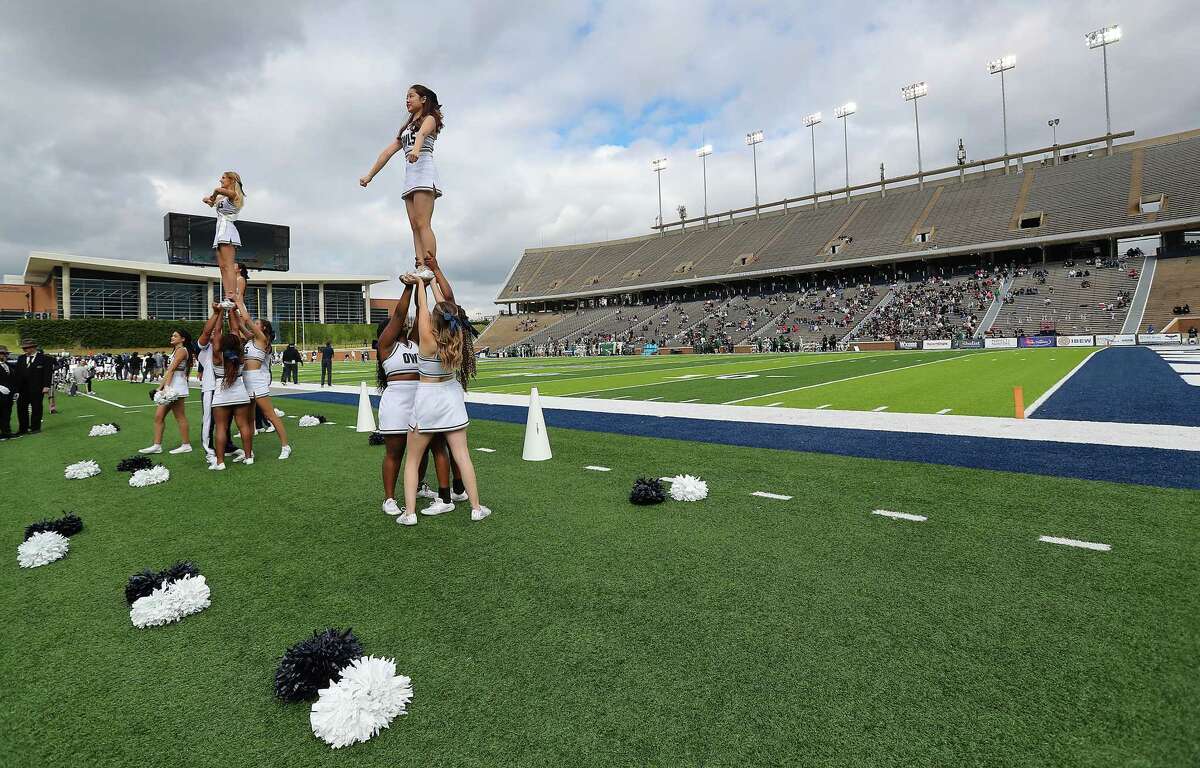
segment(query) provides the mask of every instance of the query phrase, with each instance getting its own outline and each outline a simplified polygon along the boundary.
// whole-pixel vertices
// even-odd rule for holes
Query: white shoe
[[[144,454],[162,454],[162,448],[160,444],[155,444],[148,447],[141,449],[139,449],[139,453]]]
[[[236,305],[232,300],[226,298],[221,301],[219,305],[222,309],[234,309]]]
[[[254,459],[253,455],[251,455],[243,459],[241,463],[245,466],[249,466],[254,464]]]
[[[269,425],[264,428],[260,431],[267,433],[272,433],[276,431],[274,426],[273,425]]]
[[[209,470],[214,471],[223,471],[226,469],[226,465],[223,463],[216,463],[214,458],[214,462],[209,465]]]
[[[469,497],[467,493],[456,493],[452,491],[451,494],[451,501],[458,502],[467,501]]]
[[[255,428],[254,433],[255,436],[257,436],[260,432],[261,431],[257,428]]]
[[[216,464],[216,456],[212,454],[206,454],[205,458],[207,463],[210,467]]]
[[[401,508],[401,514],[396,519],[396,523],[407,526],[412,526],[417,524],[417,518],[416,514],[409,512],[403,508]]]
[[[400,515],[402,511],[401,509],[393,498],[389,498],[382,504],[382,511],[389,515],[394,516]]]
[[[411,273],[413,276],[426,281],[434,279],[435,275],[433,271],[426,266]]]
[[[236,463],[242,463],[246,461],[248,457],[246,455],[243,450],[239,449],[233,453],[234,456],[233,461]],[[253,456],[252,453],[248,458],[252,460]]]
[[[183,454],[192,452],[193,448],[190,444],[182,444],[176,448],[169,451],[168,453],[174,455]]]
[[[427,484],[422,483],[417,492],[417,498],[437,499],[438,497],[437,493],[431,489]]]
[[[279,460],[285,460],[289,458],[292,452],[292,449],[290,445],[284,445],[281,450],[279,457],[278,456]]]
[[[491,510],[486,507],[482,506],[472,510],[471,515],[472,521],[480,521],[491,515]]]
[[[420,514],[428,516],[436,516],[454,510],[454,504],[441,501],[442,500],[438,499],[424,509],[420,510]]]

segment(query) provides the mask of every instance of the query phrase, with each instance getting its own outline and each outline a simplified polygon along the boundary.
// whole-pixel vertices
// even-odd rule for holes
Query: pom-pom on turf
[[[384,435],[378,432],[373,432],[369,435],[368,444],[372,446],[384,445],[386,441]]]
[[[67,479],[84,479],[99,474],[101,470],[97,462],[93,460],[85,460],[67,466],[64,471],[64,477]]]
[[[320,691],[320,699],[314,703],[310,712],[310,723],[314,734],[336,749],[373,738],[382,728],[387,728],[395,717],[406,713],[406,708],[413,695],[410,677],[395,674],[395,660],[367,656],[357,659],[342,671],[341,680]]]
[[[647,505],[660,503],[665,500],[665,494],[660,479],[640,477],[635,482],[630,494],[630,501],[637,505]]]
[[[321,415],[317,415],[317,419],[319,423],[323,424],[327,422],[327,418],[325,416]]]
[[[51,531],[38,532],[18,546],[18,562],[20,567],[25,568],[38,567],[55,561],[65,556],[69,548],[69,540],[61,534]]]
[[[36,533],[45,532],[54,532],[68,538],[82,531],[83,527],[82,521],[76,514],[69,513],[60,518],[52,520],[43,520],[33,523],[26,527],[23,538],[27,540]]]
[[[203,576],[186,576],[181,579],[157,588],[149,595],[137,599],[130,608],[130,621],[138,628],[158,626],[176,622],[210,606],[210,590]]]
[[[363,648],[351,629],[328,628],[288,648],[280,659],[276,672],[274,687],[276,696],[286,701],[298,701],[315,697],[319,691],[339,679],[341,670],[363,654]]]
[[[131,604],[138,599],[149,595],[156,589],[183,578],[190,576],[194,577],[200,575],[199,569],[193,561],[179,561],[156,573],[149,569],[145,569],[129,577],[125,590],[126,603]]]
[[[692,475],[679,475],[671,478],[670,496],[677,501],[697,501],[708,497],[708,486],[706,482]]]
[[[178,561],[165,569],[159,572],[158,576],[160,580],[165,580],[168,582],[176,581],[188,576],[200,576],[200,571],[197,565],[193,562],[189,560]]]
[[[113,435],[121,431],[118,425],[114,423],[106,423],[92,426],[89,432],[89,437]]]
[[[302,415],[298,421],[299,427],[307,427],[316,426],[322,423],[320,417],[316,417],[309,415]]]
[[[144,487],[165,482],[170,479],[170,473],[168,468],[162,465],[155,465],[150,468],[138,470],[132,474],[129,480],[130,487]]]
[[[116,467],[119,472],[135,472],[139,470],[152,468],[153,463],[149,456],[139,454],[121,460]]]

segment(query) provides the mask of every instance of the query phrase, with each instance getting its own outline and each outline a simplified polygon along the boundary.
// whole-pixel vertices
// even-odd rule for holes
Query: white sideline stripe
[[[937,415],[943,415],[949,413],[952,409],[948,408],[945,408],[938,411],[937,410]]]
[[[1171,363],[1170,366],[1175,372],[1182,374],[1189,374],[1200,373],[1200,362],[1195,362],[1191,363]]]
[[[824,404],[822,405],[816,406],[817,411],[818,410],[826,409],[830,407],[831,407],[832,404]]]
[[[769,403],[767,407],[773,407],[783,405],[782,401],[779,402]]]
[[[1026,408],[1025,415],[1030,416],[1039,408],[1062,386],[1091,359],[1091,357],[1106,348],[1099,348],[1089,353],[1087,356],[1061,379],[1048,389],[1029,406]]]
[[[872,514],[891,518],[918,522],[922,522],[927,520],[926,516],[912,514],[880,509],[873,510]]]
[[[884,405],[876,408],[872,409],[873,412],[880,412],[884,411],[888,409],[888,405]]]
[[[86,414],[82,415],[76,416],[76,418],[87,418],[92,417],[95,415],[93,414]]]
[[[611,471],[611,468],[601,466],[593,465],[589,465],[584,467],[585,469],[590,470],[596,471],[605,472]]]
[[[1192,386],[1200,386],[1200,375],[1180,375],[1184,382]]]
[[[730,405],[748,401],[764,399],[768,397],[830,385],[863,378],[887,374],[908,369],[947,362],[970,356],[968,355],[960,355],[952,357],[945,358],[904,366],[833,380],[818,383],[760,395],[747,397],[724,402],[723,405]]]
[[[753,496],[777,500],[792,500],[792,496],[776,494],[762,491],[756,491],[751,494]]]
[[[628,399],[632,396],[626,395],[621,395],[623,396],[619,396],[611,398],[609,399],[618,400]]]
[[[1066,538],[1047,536],[1040,536],[1039,541],[1043,542],[1063,545],[1092,550],[1099,551],[1111,551],[1111,545],[1100,543],[1090,542]]]
[[[696,402],[700,399],[698,398],[694,398],[682,401],[681,402],[685,403],[689,403]]]
[[[646,397],[646,401],[649,402],[657,401],[662,399],[662,396],[655,396],[657,397],[647,398]]]
[[[349,429],[356,429],[356,427],[352,426],[347,426],[344,428]]]
[[[474,450],[481,452],[490,453],[496,453],[495,449],[488,448],[484,447],[478,447]]]
[[[85,396],[90,398],[110,405],[116,407],[123,409],[129,407],[118,403],[117,403],[101,398],[94,394],[87,393]]]
[[[557,396],[541,396],[543,410],[682,418],[720,423],[776,425],[963,436],[968,437],[1150,448],[1200,453],[1200,428],[1171,425],[1091,422],[1087,421],[972,416],[949,414],[945,415],[824,409],[772,408],[745,405],[735,406],[705,403],[652,402]],[[528,409],[528,395],[472,392],[465,396],[469,404],[498,405]],[[346,387],[347,394],[357,395],[357,389]]]

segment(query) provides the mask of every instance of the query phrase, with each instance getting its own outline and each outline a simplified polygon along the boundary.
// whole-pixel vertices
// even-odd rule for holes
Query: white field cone
[[[543,415],[541,410],[537,388],[533,387],[531,391],[524,445],[522,459],[528,461],[542,461],[551,459],[552,455]]]
[[[356,432],[360,432],[374,433],[376,429],[374,414],[368,394],[366,382],[360,382],[360,395],[358,408]]]

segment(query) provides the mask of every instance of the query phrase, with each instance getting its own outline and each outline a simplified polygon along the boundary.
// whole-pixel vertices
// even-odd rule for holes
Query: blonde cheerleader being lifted
[[[217,186],[210,195],[203,198],[202,202],[216,210],[216,224],[213,247],[217,252],[217,262],[220,270],[223,290],[222,308],[231,310],[241,298],[238,294],[238,272],[236,264],[236,249],[241,246],[240,237],[235,223],[244,205],[245,195],[240,175],[234,171],[227,171],[221,175]]]

